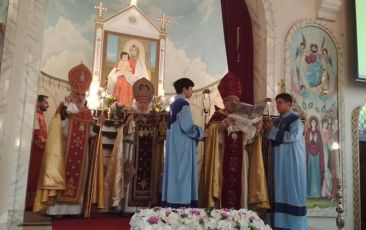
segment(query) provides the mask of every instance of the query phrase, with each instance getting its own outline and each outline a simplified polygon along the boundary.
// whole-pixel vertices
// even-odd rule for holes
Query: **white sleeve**
[[[67,107],[66,112],[68,114],[74,113],[78,113],[80,112],[78,108],[75,103],[69,103]]]

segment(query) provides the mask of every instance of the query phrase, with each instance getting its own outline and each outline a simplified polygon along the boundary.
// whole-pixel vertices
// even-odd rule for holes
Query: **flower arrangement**
[[[171,230],[175,229],[182,230],[188,230],[195,229],[199,230],[208,229],[212,230],[217,229],[227,230],[231,229],[250,230],[267,230],[272,229],[262,221],[255,212],[243,209],[238,210],[228,209],[203,209],[181,208],[177,209],[165,208],[155,208],[151,209],[141,209],[132,216],[130,224],[132,230]]]
[[[171,102],[170,98],[169,97],[161,96],[155,96],[152,98],[151,105],[151,111],[154,112],[158,112],[167,111]]]
[[[99,99],[101,102],[101,109],[107,108],[111,108],[112,105],[117,101],[115,97],[111,94],[110,93],[107,89],[100,87],[97,94],[98,94]]]

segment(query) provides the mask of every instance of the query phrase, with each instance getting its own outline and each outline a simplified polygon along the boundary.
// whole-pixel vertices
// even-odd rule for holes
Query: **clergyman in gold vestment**
[[[200,177],[200,193],[201,207],[232,208],[247,208],[257,211],[263,211],[269,208],[269,203],[266,185],[261,144],[261,138],[258,134],[251,136],[241,131],[228,132],[228,126],[234,125],[234,121],[228,118],[230,106],[234,103],[238,102],[241,94],[241,84],[237,77],[232,73],[228,73],[220,82],[218,89],[223,100],[225,109],[220,109],[214,113],[208,124],[208,136],[205,141],[204,152]]]
[[[81,64],[76,66],[69,71],[69,79],[71,90],[71,94],[65,101],[61,103],[55,115],[50,124],[49,135],[46,144],[45,152],[41,167],[41,169],[33,211],[40,212],[47,209],[47,214],[52,215],[80,215],[84,212],[84,217],[90,216],[91,203],[98,203],[98,208],[104,208],[104,186],[102,165],[103,158],[101,151],[100,139],[98,137],[92,157],[89,154],[89,138],[97,135],[99,129],[96,125],[90,110],[86,106],[85,99],[86,93],[91,83],[91,73],[85,65]]]

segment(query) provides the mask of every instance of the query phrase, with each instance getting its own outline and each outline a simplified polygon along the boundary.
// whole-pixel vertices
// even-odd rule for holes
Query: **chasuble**
[[[214,113],[208,124],[208,136],[205,141],[204,154],[201,172],[200,183],[200,191],[201,207],[231,208],[247,208],[258,211],[262,211],[269,208],[269,203],[266,185],[265,175],[261,145],[261,136],[256,136],[251,140],[241,131],[233,132],[229,134],[222,121],[229,116],[227,111],[220,109]],[[252,143],[247,146],[248,142]]]

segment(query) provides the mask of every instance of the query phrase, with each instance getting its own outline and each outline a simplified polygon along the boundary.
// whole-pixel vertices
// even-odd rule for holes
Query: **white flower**
[[[131,229],[136,230],[146,229],[151,230],[186,230],[195,229],[199,230],[208,229],[218,229],[227,230],[239,227],[243,230],[249,229],[252,227],[259,230],[267,230],[272,229],[267,225],[265,225],[263,221],[259,218],[255,212],[249,211],[244,209],[236,210],[223,209],[221,210],[213,209],[208,213],[203,209],[175,209],[156,208],[152,209],[146,209],[140,210],[134,214],[130,221]]]

